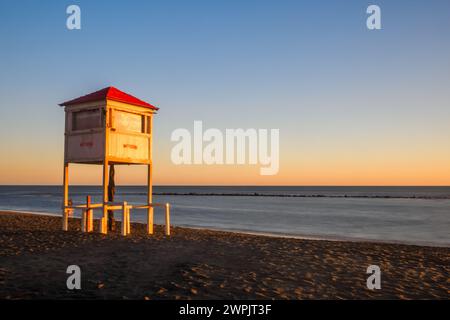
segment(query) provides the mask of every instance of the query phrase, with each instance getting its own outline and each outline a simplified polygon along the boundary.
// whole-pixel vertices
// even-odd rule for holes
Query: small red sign
[[[124,149],[125,148],[128,148],[136,150],[139,148],[135,145],[129,144],[123,144]]]
[[[80,147],[86,147],[84,146],[89,147],[93,147],[93,142],[81,142],[80,145]]]

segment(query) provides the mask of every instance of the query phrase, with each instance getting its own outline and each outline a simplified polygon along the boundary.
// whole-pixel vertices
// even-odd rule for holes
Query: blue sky
[[[161,107],[155,123],[155,152],[160,165],[169,161],[170,133],[178,127],[191,128],[194,120],[203,120],[207,127],[228,128],[281,128],[282,163],[289,169],[297,163],[305,168],[322,165],[331,170],[332,164],[323,159],[335,158],[342,162],[354,154],[361,160],[392,153],[393,161],[429,153],[428,167],[450,159],[450,153],[444,146],[450,139],[450,94],[448,89],[450,82],[450,1],[87,1],[1,1],[0,5],[0,137],[0,148],[9,150],[10,158],[0,160],[2,169],[10,167],[12,159],[23,157],[26,148],[52,164],[59,170],[62,154],[63,115],[56,103],[112,85]],[[382,14],[382,30],[370,31],[366,28],[366,9],[369,4],[379,4]],[[82,29],[70,31],[66,27],[66,7],[71,4],[80,5],[82,15]],[[47,183],[58,183],[56,172]],[[11,178],[0,179],[0,183],[11,183]],[[29,127],[33,127],[33,139],[29,139]],[[450,172],[444,172],[444,179],[450,179]],[[411,166],[411,173],[419,169]],[[160,183],[166,181],[162,173]]]

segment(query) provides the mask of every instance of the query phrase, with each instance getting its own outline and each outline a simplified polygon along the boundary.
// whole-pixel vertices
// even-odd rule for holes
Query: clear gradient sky
[[[450,185],[450,0],[418,1],[241,1],[12,1],[0,0],[0,184],[60,184],[62,180],[64,110],[56,105],[61,102],[112,85],[160,107],[160,111],[154,121],[155,184],[296,185]],[[259,166],[176,166],[170,162],[170,133],[177,128],[193,129],[193,120],[202,120],[206,128],[280,128],[280,172],[274,176],[259,176]],[[100,184],[101,167],[76,165],[71,175],[71,184]],[[118,169],[117,183],[140,184],[145,182],[144,167]],[[370,31],[366,28],[366,9],[369,4],[378,4],[382,11],[382,30]],[[71,4],[80,5],[82,14],[82,30],[70,31],[66,28],[66,7]]]

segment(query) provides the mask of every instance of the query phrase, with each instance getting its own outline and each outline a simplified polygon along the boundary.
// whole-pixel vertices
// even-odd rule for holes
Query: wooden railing
[[[124,236],[130,234],[130,211],[133,209],[146,209],[158,207],[165,208],[165,234],[170,237],[170,204],[168,203],[163,204],[161,203],[136,204],[132,205],[125,202],[109,202],[104,204],[100,203],[91,203],[91,197],[87,195],[86,204],[63,206],[63,230],[68,231],[68,211],[78,209],[82,211],[81,226],[82,232],[93,232],[93,209],[103,209],[106,205],[106,210],[122,210],[122,217],[121,234]],[[147,222],[147,232],[152,235],[153,232],[153,216],[149,216]],[[107,222],[103,216],[99,221],[100,225],[100,230],[106,230],[105,225]]]

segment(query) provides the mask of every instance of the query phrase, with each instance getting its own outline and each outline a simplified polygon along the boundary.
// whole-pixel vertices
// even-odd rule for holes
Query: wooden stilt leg
[[[147,196],[147,202],[149,206],[152,202],[152,165],[149,164],[147,167],[148,167],[148,172],[147,181],[148,185]],[[147,210],[147,233],[149,234],[153,234],[154,216],[154,211],[153,207],[149,207]]]
[[[83,210],[82,213],[81,226],[81,230],[82,232],[86,232],[87,230],[86,225],[87,227],[87,210]]]
[[[65,208],[68,204],[68,174],[69,164],[65,162],[64,164],[63,179],[63,215],[62,228],[64,231],[68,231],[68,209]]]
[[[108,189],[109,171],[108,173],[109,167],[108,161],[109,160],[105,159],[103,165],[103,216],[101,220],[101,227],[100,232],[104,234],[107,234],[108,228],[108,210],[107,206],[108,200]]]
[[[147,233],[149,234],[153,234],[154,232],[154,217],[153,208],[149,208],[148,210],[147,217]]]
[[[127,207],[127,212],[126,210],[127,214],[127,235],[130,234],[130,224],[131,226],[130,217],[130,207]]]
[[[165,234],[168,236],[170,236],[170,207],[169,203],[166,203],[165,208],[165,215],[166,225]]]
[[[121,232],[122,236],[126,236],[127,234],[127,203],[125,202],[123,202],[122,211],[122,215]]]
[[[68,231],[68,214],[67,210],[64,210],[63,213],[63,218],[62,227],[63,231]]]
[[[93,230],[93,213],[92,209],[91,209],[87,211],[87,232],[92,232]]]
[[[89,196],[87,196],[86,201],[86,232],[91,232],[92,230],[93,216],[92,218],[93,212],[92,214],[92,209],[90,209],[91,203],[91,197]]]

